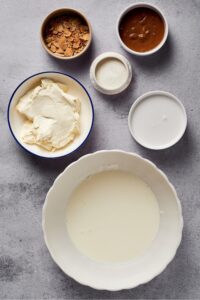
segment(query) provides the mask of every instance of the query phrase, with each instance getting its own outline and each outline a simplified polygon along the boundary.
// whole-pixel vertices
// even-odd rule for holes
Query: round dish
[[[43,207],[42,222],[44,237],[47,247],[53,259],[60,268],[68,275],[80,283],[96,289],[103,289],[113,291],[132,288],[149,281],[162,272],[174,257],[181,241],[182,235],[183,221],[181,209],[181,205],[174,188],[167,178],[165,174],[160,170],[151,162],[136,154],[115,150],[105,150],[84,156],[66,168],[64,172],[57,178],[48,193]],[[105,170],[113,170],[111,169],[127,171],[139,177],[148,184],[156,196],[160,210],[160,226],[156,237],[147,251],[141,256],[132,260],[121,263],[97,262],[83,255],[75,248],[68,235],[65,222],[67,202],[72,192],[82,180],[95,173]]]
[[[128,126],[131,134],[134,139],[141,145],[149,149],[156,150],[160,150],[168,148],[172,146],[178,142],[182,137],[185,132],[187,125],[187,117],[185,109],[183,105],[179,99],[170,93],[162,91],[151,91],[140,96],[134,103],[131,108],[129,112],[128,121]],[[145,101],[146,103],[146,108],[145,105]]]
[[[156,6],[148,3],[144,3],[142,2],[140,3],[136,3],[126,8],[120,15],[117,22],[117,35],[120,43],[125,50],[132,54],[139,56],[147,56],[152,54],[156,52],[161,49],[161,48],[165,43],[167,39],[168,35],[168,24],[167,20],[164,15],[162,11]],[[139,7],[143,8],[142,7],[151,9],[160,15],[164,23],[164,35],[162,41],[154,48],[150,50],[145,52],[141,52],[135,51],[129,48],[122,40],[119,33],[119,28],[122,20],[125,15],[129,12],[137,8],[141,8]]]
[[[60,8],[50,13],[44,20],[41,26],[40,33],[40,37],[41,43],[43,47],[47,52],[49,54],[55,58],[63,60],[69,60],[80,57],[83,54],[87,51],[92,41],[92,28],[90,23],[86,17],[80,12],[77,10],[70,8]],[[56,17],[64,16],[69,14],[72,15],[81,17],[85,22],[89,28],[89,31],[90,37],[88,42],[84,49],[79,53],[73,56],[68,57],[64,57],[57,55],[50,51],[45,42],[44,37],[45,30],[47,25],[50,20]]]
[[[9,128],[16,142],[25,150],[31,153],[40,157],[49,158],[56,158],[68,155],[76,150],[85,142],[89,135],[92,129],[94,117],[94,111],[92,102],[91,98],[89,94],[83,85],[76,79],[69,75],[63,73],[57,72],[42,72],[33,75],[24,80],[15,90],[12,95],[10,99],[7,112],[7,116]],[[70,144],[65,147],[54,152],[50,152],[36,145],[31,145],[24,143],[21,139],[20,134],[24,119],[22,115],[18,113],[16,109],[16,105],[20,97],[24,95],[30,89],[40,82],[42,78],[47,78],[67,85],[71,94],[80,98],[82,104],[81,109],[80,119],[81,123],[81,134]]]
[[[90,78],[93,85],[98,91],[104,94],[111,95],[117,94],[120,93],[126,89],[129,85],[131,81],[132,77],[132,70],[131,66],[129,62],[125,57],[120,54],[113,52],[107,52],[102,54],[97,57],[96,58],[91,65],[90,70]],[[113,62],[120,64],[123,69],[117,69],[120,79],[122,76],[122,70],[125,76],[124,81],[123,79],[120,85],[120,83],[116,85],[116,82],[115,83],[114,87],[110,86],[109,88],[108,85],[109,80],[114,81],[112,80],[116,81],[116,74],[116,70],[115,69],[114,79],[112,76],[113,74],[109,73],[110,74],[105,74],[105,69],[104,72],[104,81],[107,81],[106,86],[102,85],[100,81],[98,80],[97,75],[98,68],[102,66],[103,65],[109,64],[106,71],[111,72],[110,70],[114,69],[114,67]],[[109,63],[113,64],[111,66]]]

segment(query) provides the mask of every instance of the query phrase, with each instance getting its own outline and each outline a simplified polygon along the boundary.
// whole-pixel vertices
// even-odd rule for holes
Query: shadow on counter
[[[17,150],[19,156],[23,156],[23,159],[28,160],[29,165],[33,168],[38,170],[41,174],[45,175],[45,174],[49,176],[54,179],[59,174],[71,163],[75,161],[79,158],[84,155],[98,150],[97,147],[98,143],[97,135],[98,137],[97,129],[95,123],[95,119],[94,122],[93,128],[87,140],[83,143],[81,147],[76,150],[72,153],[62,157],[58,158],[43,158],[32,154],[25,151],[20,147],[16,145],[16,152]]]
[[[148,159],[152,161],[160,167],[163,168],[168,169],[175,164],[180,167],[183,163],[183,161],[185,161],[192,155],[194,147],[192,136],[190,131],[189,124],[186,129],[185,133],[179,142],[173,146],[169,148],[161,150],[152,150],[145,148],[137,143],[133,138],[133,143],[135,144],[136,152],[140,153],[143,157]],[[188,164],[186,163],[185,162],[184,166]]]
[[[78,76],[79,77],[84,76],[85,70],[88,69],[88,75],[89,73],[89,69],[93,59],[94,47],[94,43],[93,41],[87,51],[84,54],[77,58],[75,58],[71,60],[66,61],[57,59],[57,58],[52,57],[49,55],[45,53],[46,56],[48,56],[48,59],[51,65],[52,65],[52,69],[56,69],[60,71],[61,72],[71,75],[73,74],[77,74]]]
[[[170,33],[169,34],[165,44],[163,46],[159,51],[153,54],[146,56],[136,56],[126,52],[128,56],[130,61],[131,61],[137,66],[146,71],[153,72],[159,71],[159,72],[163,69],[172,67],[171,66],[172,61],[173,63],[174,57],[174,46],[175,40],[174,42]]]
[[[178,248],[177,253],[174,259],[161,274],[153,279],[147,283],[131,289],[115,291],[114,292],[105,290],[96,290],[90,287],[82,285],[71,278],[61,271],[59,267],[52,261],[50,257],[46,256],[47,262],[51,267],[51,271],[56,277],[61,282],[62,288],[62,297],[68,297],[68,292],[69,286],[74,291],[76,291],[76,297],[84,299],[160,299],[161,291],[164,298],[168,299],[173,295],[173,291],[175,286],[180,285],[182,294],[187,293],[188,284],[184,284],[186,280],[185,276],[188,274],[187,278],[189,283],[190,280],[188,271],[191,270],[191,262],[185,259],[186,251],[189,246],[185,233],[183,236],[183,240],[180,247]],[[177,274],[179,275],[177,279]]]

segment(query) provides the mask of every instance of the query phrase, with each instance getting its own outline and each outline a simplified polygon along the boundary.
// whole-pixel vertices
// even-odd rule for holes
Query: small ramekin
[[[69,60],[74,59],[79,57],[86,52],[91,44],[92,40],[92,28],[90,23],[86,17],[80,11],[70,8],[61,8],[51,12],[44,20],[41,26],[40,33],[40,37],[41,43],[43,47],[47,52],[49,54],[55,58],[63,60]],[[45,29],[47,25],[50,20],[56,17],[68,15],[69,14],[71,14],[79,16],[85,21],[88,26],[90,35],[90,38],[87,44],[83,50],[79,53],[73,56],[68,57],[64,56],[61,56],[57,55],[50,51],[46,44],[44,39],[44,35]]]
[[[109,95],[115,95],[120,93],[124,91],[130,85],[132,78],[132,68],[130,62],[122,55],[118,53],[114,52],[105,52],[96,57],[92,63],[90,69],[90,78],[93,85],[95,89],[104,94]],[[99,64],[103,61],[107,59],[111,59],[114,58],[120,61],[124,66],[126,70],[127,76],[127,77],[124,83],[120,86],[116,88],[113,88],[107,89],[99,84],[96,77],[96,70]]]
[[[166,41],[168,36],[168,23],[166,18],[162,11],[156,6],[148,3],[139,2],[141,3],[136,3],[132,5],[127,7],[120,15],[117,22],[117,35],[120,43],[123,48],[128,52],[134,55],[141,56],[147,56],[155,53],[162,48]],[[150,50],[145,52],[141,52],[135,51],[126,46],[126,45],[122,40],[119,33],[119,27],[121,23],[123,17],[130,11],[136,8],[140,8],[138,7],[145,7],[153,10],[160,15],[164,23],[164,27],[165,29],[163,38],[161,42],[154,48]]]

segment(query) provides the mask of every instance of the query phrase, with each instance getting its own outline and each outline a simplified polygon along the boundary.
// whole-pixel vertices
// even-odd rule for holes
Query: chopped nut
[[[146,36],[144,34],[138,34],[139,39],[142,39]]]
[[[79,41],[75,43],[73,43],[73,47],[74,49],[78,49],[80,46],[80,41]]]
[[[66,37],[70,37],[72,34],[67,28],[64,32]]]
[[[74,38],[73,37],[69,37],[68,40],[69,42],[73,42],[74,40]]]
[[[80,17],[68,16],[61,17],[57,17],[51,20],[48,25],[45,40],[48,48],[54,53],[56,53],[62,56],[70,57],[79,53],[84,49],[88,42],[90,38],[89,27],[85,23]]]
[[[59,50],[58,48],[56,52],[60,54],[64,54],[64,53],[63,49],[59,48]]]
[[[66,38],[63,36],[59,39],[59,43],[60,45],[65,43],[66,42]]]
[[[72,48],[68,48],[66,49],[64,54],[66,55],[64,56],[68,56],[68,57],[73,55],[73,51]]]
[[[143,32],[147,31],[146,30],[146,26],[143,26],[142,29]]]
[[[49,43],[53,40],[51,39],[53,38],[49,37],[47,38],[46,39],[46,43]]]
[[[144,24],[145,20],[146,20],[147,16],[144,16],[139,22],[139,23]]]
[[[60,45],[60,47],[64,52],[68,46],[66,42],[64,45],[63,43],[61,47]]]
[[[79,24],[80,26],[80,21],[77,17],[76,19],[73,20],[72,18],[72,25],[76,27],[78,27]]]
[[[88,32],[88,26],[83,25],[81,26],[80,27],[80,31],[81,33]]]
[[[53,45],[57,48],[61,47],[60,46],[58,42],[53,42]]]
[[[50,49],[54,54],[56,52],[56,48],[53,44]]]
[[[63,25],[65,28],[70,28],[70,24],[69,21],[65,21],[64,20]]]
[[[61,33],[63,32],[63,27],[64,26],[60,25],[57,27],[58,32]]]
[[[89,39],[89,33],[85,34],[79,39],[86,41],[90,40]]]
[[[136,33],[132,33],[128,36],[133,39],[137,39],[137,34]]]

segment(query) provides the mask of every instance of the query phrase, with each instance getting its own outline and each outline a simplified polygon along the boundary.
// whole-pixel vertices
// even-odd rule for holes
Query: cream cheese
[[[49,79],[42,79],[40,84],[26,93],[19,101],[16,108],[26,119],[21,132],[22,141],[28,144],[36,144],[50,151],[54,151],[58,149],[62,148],[74,140],[80,133],[80,115],[81,103],[79,99],[67,93],[67,87],[64,85],[53,81]]]

